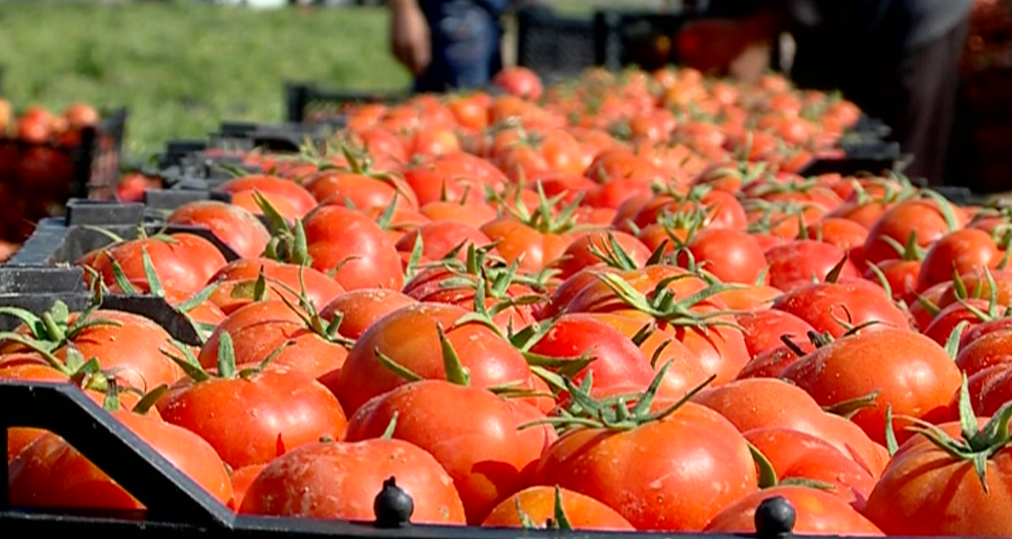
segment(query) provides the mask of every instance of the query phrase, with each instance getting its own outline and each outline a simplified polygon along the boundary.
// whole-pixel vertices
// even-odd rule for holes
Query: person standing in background
[[[417,92],[441,92],[453,89],[475,88],[487,84],[502,68],[501,40],[503,31],[499,21],[510,0],[386,0],[391,12],[390,44],[394,55],[415,77],[413,90]]]
[[[701,45],[679,53],[683,63],[703,70],[724,69],[736,58],[755,44],[770,42],[783,32],[789,32],[797,45],[790,78],[800,87],[827,91],[838,90],[870,116],[882,120],[893,129],[893,138],[915,159],[905,172],[912,177],[923,177],[932,185],[946,184],[945,171],[959,78],[959,63],[967,37],[967,23],[973,0],[763,0],[748,2],[737,0],[710,0],[706,18],[689,25],[682,32]]]

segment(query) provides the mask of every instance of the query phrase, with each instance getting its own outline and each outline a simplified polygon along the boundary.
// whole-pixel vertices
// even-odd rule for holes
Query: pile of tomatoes
[[[10,102],[0,99],[0,200],[7,201],[0,222],[0,241],[18,243],[30,235],[36,222],[42,218],[57,215],[71,194],[71,185],[74,178],[74,150],[80,146],[82,128],[99,126],[101,118],[96,108],[86,103],[73,103],[60,114],[41,106],[30,106],[17,113],[13,112]],[[109,148],[113,141],[107,136],[99,136],[101,148]],[[98,155],[99,160],[109,156]]]
[[[206,226],[240,257],[229,261],[205,239],[183,232],[116,242],[79,259],[98,298],[108,293],[158,295],[187,315],[204,336],[202,346],[186,346],[145,318],[96,306],[80,314],[59,306],[0,338],[0,377],[74,382],[223,503],[244,514],[373,520],[373,499],[390,477],[414,499],[414,523],[663,531],[750,532],[756,507],[778,495],[795,506],[797,533],[853,535],[1012,535],[1012,452],[1008,424],[1012,411],[1012,270],[1008,269],[1012,214],[996,208],[958,207],[896,175],[800,177],[796,172],[813,156],[832,155],[835,142],[860,113],[851,103],[823,94],[798,92],[774,76],[750,88],[705,79],[692,70],[589,74],[577,81],[543,90],[531,74],[516,68],[498,80],[509,92],[415,97],[401,104],[359,106],[326,153],[292,157],[251,152],[244,159],[270,172],[240,176],[215,186],[232,200],[192,202],[166,215],[166,223]],[[11,502],[17,506],[135,509],[141,505],[54,434],[15,428],[8,442]]]

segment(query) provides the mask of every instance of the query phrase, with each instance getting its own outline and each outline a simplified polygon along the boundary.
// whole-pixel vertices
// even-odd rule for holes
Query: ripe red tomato
[[[421,524],[465,524],[464,510],[451,478],[437,461],[427,452],[408,442],[394,439],[371,439],[355,443],[333,442],[308,444],[275,459],[256,477],[247,491],[239,511],[244,514],[360,521],[374,521],[373,503],[388,478],[395,477],[396,485],[412,497],[414,508],[410,521]]]
[[[555,525],[557,487],[533,486],[521,491],[504,500],[493,509],[482,525],[488,527],[502,527],[519,528],[524,527],[524,517],[537,525],[542,525],[550,520]],[[571,490],[558,488],[558,495],[561,500],[561,508],[573,530],[593,530],[634,531],[635,529],[625,518],[606,505],[595,499]]]
[[[807,535],[830,535],[871,537],[885,535],[880,529],[855,509],[834,495],[811,487],[791,485],[782,485],[760,491],[743,498],[717,515],[706,528],[706,532],[732,534],[755,534],[756,530],[754,518],[756,510],[763,501],[776,496],[781,496],[791,504],[795,511],[796,517],[793,529],[795,533]]]
[[[893,414],[913,416],[930,422],[946,418],[949,398],[959,386],[960,374],[952,360],[941,346],[925,336],[908,330],[884,328],[847,336],[817,350],[794,363],[782,373],[782,377],[807,391],[823,406],[830,406],[878,393],[872,405],[857,412],[852,419],[872,439],[881,443],[885,441],[887,407],[891,406]]]
[[[174,387],[158,402],[158,410],[166,421],[194,432],[210,443],[226,463],[233,468],[266,463],[300,446],[317,442],[323,436],[340,439],[346,427],[346,418],[336,398],[310,376],[302,373],[267,370],[249,375],[224,378],[212,378],[202,381],[184,381]]]
[[[254,258],[262,255],[271,235],[264,224],[251,213],[238,206],[217,201],[208,200],[189,203],[179,207],[167,217],[166,222],[171,224],[205,226],[219,239],[241,257]]]
[[[144,509],[141,504],[64,440],[54,434],[48,433],[39,438],[26,448],[10,463],[9,492],[12,505],[20,507],[36,507],[114,510],[131,510]],[[220,502],[231,507],[233,501],[231,483],[224,466],[213,448],[199,436],[188,430],[166,423],[155,417],[143,416],[126,411],[114,412],[116,418]]]
[[[469,524],[480,524],[494,507],[508,496],[530,485],[532,471],[544,448],[558,437],[548,425],[518,431],[519,426],[545,417],[538,409],[526,403],[504,399],[482,388],[463,386],[441,380],[425,380],[401,386],[369,401],[357,411],[348,424],[346,442],[352,442],[381,437],[395,419],[392,438],[409,442],[429,452],[451,476],[462,501]],[[446,414],[447,409],[457,410],[455,414]]]

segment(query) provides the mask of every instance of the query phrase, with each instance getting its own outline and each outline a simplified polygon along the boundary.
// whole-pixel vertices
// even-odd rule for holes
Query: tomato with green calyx
[[[959,421],[933,425],[916,420],[911,428],[916,434],[899,447],[872,493],[865,508],[865,515],[885,532],[892,535],[955,536],[1006,536],[1012,533],[1012,520],[1007,509],[1012,503],[1012,453],[1009,449],[1009,421],[1012,414],[1012,404],[1006,404],[991,418],[975,416],[970,406],[970,394],[964,382],[961,391]]]
[[[286,296],[290,301],[298,302],[298,295],[304,295],[316,308],[320,309],[345,290],[339,283],[318,270],[302,265],[279,262],[266,258],[240,259],[226,265],[209,280],[218,286],[211,295],[211,301],[225,313],[229,314],[242,307],[256,300],[261,272],[269,289],[279,295]]]
[[[320,311],[320,316],[325,320],[332,320],[336,317],[341,317],[341,322],[337,329],[337,333],[349,339],[356,340],[374,323],[384,316],[406,305],[417,303],[417,300],[401,292],[383,288],[364,288],[345,292],[337,296]]]
[[[252,213],[238,206],[214,200],[206,200],[185,204],[174,210],[166,219],[168,224],[202,226],[206,227],[220,240],[240,256],[246,258],[253,258],[261,255],[270,237],[269,231]]]
[[[234,468],[269,462],[293,448],[317,441],[322,435],[338,440],[344,433],[346,417],[337,399],[310,375],[293,371],[272,370],[267,368],[272,360],[283,351],[283,345],[259,364],[236,365],[232,338],[227,332],[218,335],[217,370],[213,375],[204,370],[185,346],[178,346],[173,358],[190,377],[174,385],[158,403],[158,409],[164,419],[198,434],[212,445],[227,464]]]
[[[722,510],[757,489],[756,468],[744,438],[729,421],[710,409],[692,402],[680,401],[664,410],[652,412],[653,396],[663,376],[661,372],[650,388],[630,407],[624,399],[601,402],[591,399],[584,389],[568,384],[577,417],[560,417],[553,421],[567,429],[546,451],[537,468],[537,485],[558,485],[597,499],[618,512],[639,530],[699,531]]]
[[[539,528],[578,530],[634,531],[635,529],[625,518],[600,501],[572,490],[545,486],[532,486],[518,492],[503,501],[496,506],[481,525],[486,527]]]

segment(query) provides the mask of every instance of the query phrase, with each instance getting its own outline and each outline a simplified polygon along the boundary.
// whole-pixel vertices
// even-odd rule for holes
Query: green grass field
[[[410,77],[386,51],[386,12],[381,8],[353,8],[254,10],[187,1],[110,4],[33,2],[24,0],[0,3],[0,66],[4,67],[1,93],[18,108],[37,103],[60,110],[75,99],[106,107],[127,106],[130,110],[125,151],[141,158],[163,149],[165,141],[174,138],[203,138],[223,120],[281,121],[285,118],[283,86],[286,81],[313,81],[332,88],[365,89],[392,89],[407,86]]]

